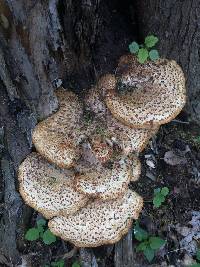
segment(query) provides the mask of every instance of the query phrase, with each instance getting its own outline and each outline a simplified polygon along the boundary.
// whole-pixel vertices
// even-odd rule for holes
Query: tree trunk
[[[99,76],[107,72],[112,72],[120,55],[128,52],[128,44],[135,39],[140,39],[150,32],[154,33],[160,37],[160,54],[175,59],[182,65],[187,76],[188,94],[188,101],[187,110],[192,118],[200,122],[200,85],[199,38],[200,31],[198,27],[197,17],[199,13],[200,0],[188,1],[168,1],[152,0],[148,1],[86,0],[0,0],[0,154],[1,160],[0,207],[0,265],[5,266],[16,266],[21,263],[26,246],[23,238],[25,230],[31,219],[33,210],[24,205],[17,190],[17,172],[19,164],[32,150],[31,133],[37,122],[52,113],[57,107],[57,101],[53,93],[54,89],[61,84],[66,88],[79,92],[92,86]],[[115,254],[113,262],[115,267],[132,266],[133,256],[131,233],[114,247],[106,247],[104,259],[100,264],[95,257],[96,250],[84,250],[80,252],[83,262],[83,266],[106,266],[111,256]]]
[[[185,0],[169,0],[165,1],[159,0],[143,0],[136,3],[138,28],[141,38],[145,37],[148,33],[153,33],[159,37],[159,49],[161,56],[173,59],[175,59],[182,67],[186,76],[188,100],[185,109],[192,120],[200,124],[200,46],[200,22],[199,18],[200,10],[200,0],[195,0],[191,1]]]

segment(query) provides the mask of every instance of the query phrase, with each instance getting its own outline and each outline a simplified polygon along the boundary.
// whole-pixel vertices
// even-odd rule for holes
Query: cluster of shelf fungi
[[[166,123],[175,118],[184,106],[186,99],[185,79],[182,71],[175,61],[163,59],[140,64],[133,55],[126,55],[121,57],[114,74],[108,74],[102,77],[93,88],[88,91],[83,100],[72,92],[61,88],[55,92],[59,103],[59,110],[43,121],[39,122],[33,132],[32,140],[37,152],[33,152],[21,163],[18,174],[21,195],[26,203],[49,219],[48,225],[51,231],[56,235],[78,247],[94,247],[107,244],[112,244],[120,240],[122,236],[128,232],[133,220],[137,219],[142,209],[143,203],[142,197],[135,192],[129,189],[129,184],[139,178],[141,171],[141,166],[138,156],[148,143],[149,139],[159,130],[159,126]]]

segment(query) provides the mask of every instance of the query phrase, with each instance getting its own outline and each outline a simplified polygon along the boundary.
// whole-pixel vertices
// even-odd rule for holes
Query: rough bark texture
[[[169,0],[165,1],[159,0],[144,0],[142,1],[137,1],[136,5],[138,17],[138,27],[141,39],[147,35],[147,34],[152,33],[156,34],[159,38],[159,49],[161,56],[173,59],[175,59],[182,67],[186,76],[188,99],[186,109],[192,120],[193,120],[200,124],[200,46],[200,16],[199,18],[200,10],[200,0],[195,0],[191,1],[185,0]]]
[[[199,13],[200,0],[190,1],[161,1],[157,0],[145,1],[135,1],[133,7],[130,0],[119,1],[93,0],[22,0],[18,1],[6,0],[0,0],[0,155],[1,163],[0,202],[0,265],[5,266],[16,266],[21,263],[25,247],[23,236],[32,215],[32,210],[24,205],[17,190],[17,170],[20,163],[32,150],[31,133],[37,122],[52,113],[57,107],[57,101],[53,93],[54,89],[62,83],[64,87],[69,88],[79,92],[90,87],[101,74],[112,71],[119,56],[127,52],[128,45],[133,39],[144,36],[150,31],[160,36],[160,50],[162,55],[176,59],[183,67],[187,75],[188,92],[189,96],[187,109],[193,118],[200,121],[200,83],[199,40],[200,32],[197,17]],[[80,250],[83,267],[106,266],[110,257],[114,254],[114,266],[119,267],[132,266],[133,254],[131,231],[127,236],[114,247],[102,248],[103,253],[101,262],[97,262],[96,250]]]

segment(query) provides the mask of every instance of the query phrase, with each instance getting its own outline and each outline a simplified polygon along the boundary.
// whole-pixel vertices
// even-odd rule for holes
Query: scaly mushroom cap
[[[111,140],[111,143],[117,144],[123,151],[127,155],[133,151],[140,152],[145,148],[148,143],[150,138],[158,131],[158,127],[151,129],[143,129],[133,128],[129,127],[116,119],[115,119],[106,106],[101,97],[100,92],[96,86],[90,90],[85,99],[85,104],[86,102],[87,109],[94,113],[95,117],[91,123],[88,127],[88,135],[92,136],[95,135],[95,129],[103,128],[104,139]],[[102,85],[104,82],[104,78],[98,83]],[[112,80],[113,76],[108,74],[108,78]]]
[[[128,190],[124,196],[115,200],[111,201],[105,201],[95,200],[87,204],[83,209],[79,210],[76,214],[65,217],[64,216],[56,217],[49,221],[48,225],[51,232],[65,240],[70,242],[79,247],[95,247],[103,245],[115,243],[121,239],[123,235],[127,233],[132,224],[132,219],[137,219],[141,210],[143,205],[143,201],[141,197],[136,193],[130,190]]]
[[[92,136],[91,141],[91,148],[93,152],[95,157],[102,163],[104,163],[108,161],[112,156],[113,151],[111,147],[105,142],[106,141],[101,139],[103,138],[99,135],[95,135],[97,136]]]
[[[19,186],[19,190],[22,197],[27,204],[36,210],[42,213],[47,219],[60,215],[67,215],[72,214],[78,211],[81,207],[85,206],[88,201],[87,196],[75,191],[73,187],[74,174],[71,170],[61,169],[50,163],[46,161],[43,157],[36,153],[31,153],[21,164],[19,168],[19,173],[18,178],[20,183]]]
[[[186,92],[184,75],[179,65],[174,60],[160,59],[154,62],[150,61],[141,65],[134,56],[124,56],[120,61],[116,74],[116,78],[112,75],[107,75],[101,79],[98,86],[105,98],[105,101],[107,106],[115,118],[121,121],[122,123],[134,128],[150,128],[159,126],[170,121],[178,115],[184,106],[186,101]],[[119,91],[124,92],[120,94]]]
[[[81,130],[82,120],[82,106],[78,100],[77,96],[73,93],[60,88],[56,93],[59,103],[60,107],[58,111],[49,117],[45,120],[39,123],[34,130],[32,139],[37,151],[42,155],[49,161],[54,163],[60,167],[67,168],[71,167],[79,156],[79,144],[82,135]]]
[[[76,179],[75,186],[77,191],[85,194],[89,196],[87,197],[92,197],[105,200],[115,199],[122,195],[127,191],[130,180],[132,176],[132,165],[131,161],[127,158],[122,158],[117,160],[117,159],[107,162],[107,164],[90,164],[90,162],[82,161],[78,162],[76,169],[80,173],[76,175]]]

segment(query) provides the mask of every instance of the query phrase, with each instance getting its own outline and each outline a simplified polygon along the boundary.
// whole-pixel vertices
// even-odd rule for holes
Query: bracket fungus
[[[158,130],[160,125],[170,121],[180,112],[184,105],[186,97],[184,76],[182,71],[175,61],[163,59],[143,64],[139,64],[134,56],[130,55],[121,57],[115,75],[111,74],[104,75],[99,81],[96,86],[92,88],[81,103],[75,94],[60,88],[56,93],[59,103],[59,110],[36,126],[33,132],[33,142],[38,153],[32,153],[22,162],[19,168],[19,190],[24,200],[27,204],[43,214],[49,220],[49,228],[55,234],[79,247],[94,247],[106,244],[112,244],[118,241],[130,228],[133,219],[137,219],[142,208],[143,202],[141,197],[136,193],[130,190],[128,186],[130,182],[135,182],[141,174],[141,165],[138,155],[145,147],[150,139]],[[92,114],[88,124],[84,119],[85,110]]]
[[[141,65],[134,56],[126,56],[121,58],[116,72],[116,76],[112,75],[107,75],[102,78],[99,83],[99,88],[104,96],[106,104],[113,116],[118,120],[130,127],[137,128],[152,128],[168,122],[175,118],[180,112],[184,106],[186,101],[186,97],[185,80],[183,72],[179,65],[174,60],[160,59],[154,62],[150,61]],[[120,88],[127,93],[118,93]]]
[[[67,241],[69,241],[78,247],[95,247],[107,244],[112,244],[120,240],[123,235],[126,234],[131,226],[133,219],[137,219],[141,210],[143,205],[143,201],[141,197],[136,193],[130,190],[128,190],[125,195],[121,198],[109,201],[102,201],[98,199],[88,203],[87,205],[75,214],[67,217],[63,216],[59,216],[54,218],[50,221],[48,225],[51,231],[56,235]]]
[[[19,171],[18,180],[19,178],[19,190],[22,197],[27,204],[44,215],[44,217],[49,219],[55,216],[62,215],[67,215],[75,213],[80,208],[86,205],[88,201],[88,197],[74,190],[73,179],[74,181],[74,175],[73,171],[59,168],[45,160],[42,156],[34,152],[33,152],[24,160],[20,166]]]
[[[81,130],[83,110],[82,105],[79,101],[77,96],[73,93],[62,89],[56,90],[56,95],[58,99],[59,105],[59,110],[55,113],[43,121],[37,124],[36,128],[34,130],[32,139],[37,151],[46,158],[46,159],[62,168],[62,167],[67,168],[71,167],[79,156],[79,144],[81,140],[83,135]]]
[[[96,165],[92,165],[90,166],[88,162],[85,162],[86,166],[86,171],[81,173],[76,176],[76,180],[75,184],[77,192],[83,193],[91,197],[97,198],[105,200],[115,199],[122,195],[127,191],[130,181],[132,172],[130,159],[126,158],[121,158],[117,160],[110,161],[105,165],[100,164]]]
[[[106,106],[101,96],[99,88],[102,83],[106,82],[105,75],[99,82],[99,87],[92,88],[86,96],[85,101],[87,107],[90,111],[94,113],[93,123],[88,127],[88,131],[91,131],[90,135],[94,135],[95,131],[98,127],[100,125],[103,131],[104,140],[110,141],[109,143],[117,144],[127,156],[129,154],[132,152],[141,152],[145,148],[148,143],[149,139],[157,133],[159,126],[152,129],[131,128],[114,118]],[[107,75],[109,79],[113,80],[112,75]],[[112,84],[112,80],[110,83]]]

